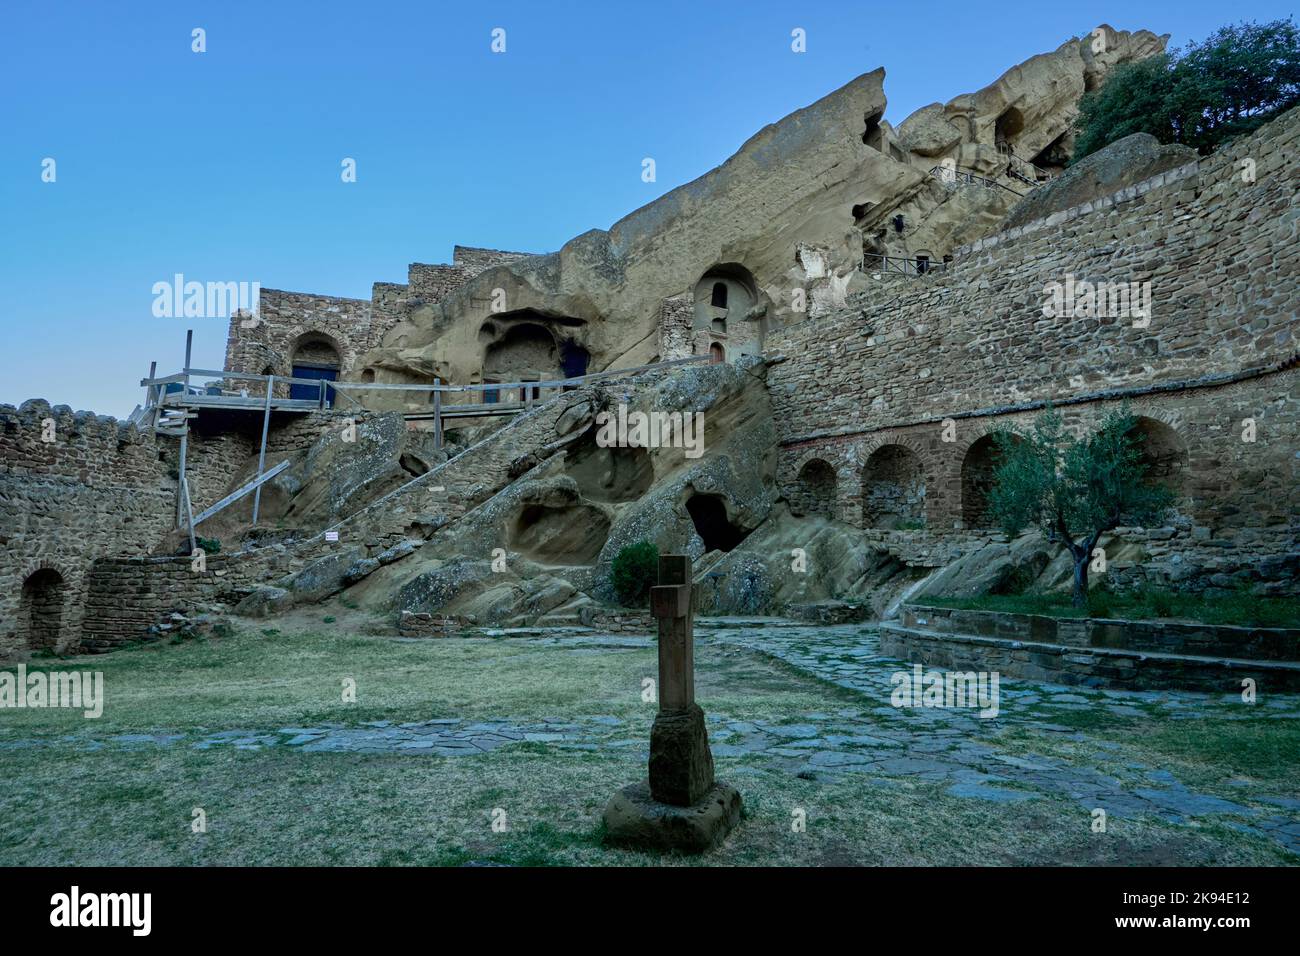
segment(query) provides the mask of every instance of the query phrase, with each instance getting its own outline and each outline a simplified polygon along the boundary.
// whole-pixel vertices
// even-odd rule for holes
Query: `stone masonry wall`
[[[1047,401],[1055,402],[1075,429],[1090,427],[1126,397],[1153,445],[1167,448],[1162,467],[1183,498],[1170,527],[1133,531],[1158,556],[1158,579],[1191,582],[1218,575],[1222,584],[1245,564],[1273,561],[1272,569],[1283,573],[1300,537],[1300,394],[1296,374],[1300,263],[1297,147],[1300,143],[1300,109],[1209,157],[1116,194],[960,249],[951,270],[864,295],[859,306],[773,332],[766,343],[775,363],[768,377],[782,443],[778,478],[791,498],[800,496],[799,473],[811,460],[822,459],[836,472],[836,517],[861,527],[863,515],[865,462],[874,451],[890,444],[918,457],[924,479],[924,536],[966,535],[982,526],[976,501],[989,467],[987,432],[1009,424],[1027,425]],[[1146,326],[1136,317],[1044,316],[1045,287],[1068,277],[1093,282],[1150,282],[1152,311]],[[1254,441],[1247,441],[1246,419],[1254,423]],[[1242,175],[1253,160],[1253,181]]]
[[[336,297],[269,289],[262,289],[257,320],[246,327],[244,318],[231,317],[224,370],[263,375],[269,367],[277,375],[290,375],[295,349],[303,338],[325,337],[339,354],[341,379],[357,379],[363,370],[357,367],[358,358],[381,343],[387,332],[415,306],[437,302],[486,269],[527,256],[523,253],[455,246],[452,264],[409,264],[407,284],[375,282],[370,300]]]
[[[18,408],[0,405],[0,659],[43,647],[60,651],[76,651],[86,625],[99,634],[103,627],[86,614],[92,564],[104,558],[149,555],[159,548],[176,523],[179,440],[140,430],[128,423],[34,400]],[[195,513],[223,497],[255,467],[261,422],[215,427],[199,421],[192,430],[187,453],[187,473]],[[274,417],[268,437],[268,464],[311,446],[323,431],[349,417],[335,411],[287,418]],[[52,586],[49,601],[43,602],[42,581]]]

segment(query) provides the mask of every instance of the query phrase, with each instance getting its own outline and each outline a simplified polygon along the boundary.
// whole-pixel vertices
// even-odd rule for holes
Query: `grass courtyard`
[[[32,661],[28,668],[102,670],[107,694],[103,718],[90,721],[69,710],[0,710],[0,865],[454,865],[477,861],[522,865],[931,865],[1120,864],[1295,865],[1300,859],[1278,834],[1300,833],[1295,809],[1300,780],[1300,700],[1249,708],[1183,695],[1172,719],[1163,701],[1046,694],[1021,681],[996,720],[892,709],[887,694],[852,689],[796,664],[819,635],[790,632],[768,652],[746,632],[702,632],[697,645],[697,696],[709,717],[718,776],[742,791],[746,818],[722,849],[706,858],[664,858],[601,847],[600,812],[615,789],[642,777],[654,705],[642,700],[642,680],[656,675],[654,644],[622,638],[483,637],[402,642],[317,619],[276,630],[245,622],[227,637],[137,646],[100,658]],[[864,658],[872,681],[904,666]],[[1105,832],[1094,832],[1090,805],[1111,807]],[[196,807],[206,815],[206,833],[191,828]],[[847,662],[859,639],[843,631]],[[343,700],[346,681],[355,683],[355,703]]]

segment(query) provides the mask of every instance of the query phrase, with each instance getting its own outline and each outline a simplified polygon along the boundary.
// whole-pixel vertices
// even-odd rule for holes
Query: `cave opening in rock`
[[[696,530],[703,542],[706,552],[717,550],[728,552],[732,550],[744,540],[749,532],[736,526],[728,519],[724,500],[721,496],[708,494],[694,494],[686,501],[686,507]]]
[[[596,440],[598,427],[594,425],[566,452],[565,471],[576,481],[583,496],[594,501],[607,502],[620,502],[637,500],[650,489],[654,479],[654,472],[649,453],[644,447],[601,447]]]
[[[595,562],[609,535],[610,523],[608,516],[598,508],[579,505],[552,506],[545,504],[528,504],[521,509],[512,527],[509,542],[511,549],[540,563],[565,566],[590,565]]]
[[[865,117],[864,130],[862,137],[862,142],[874,150],[883,152],[885,143],[884,132],[880,124],[884,115],[882,110]]]

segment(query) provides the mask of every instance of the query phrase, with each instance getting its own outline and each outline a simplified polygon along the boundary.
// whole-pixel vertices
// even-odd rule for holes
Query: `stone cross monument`
[[[663,851],[702,852],[719,845],[739,820],[742,800],[734,787],[715,781],[703,710],[695,703],[693,617],[695,597],[690,558],[683,555],[662,555],[659,560],[659,584],[651,588],[651,611],[658,620],[658,710],[651,733],[648,781],[627,786],[614,795],[604,812],[607,844]]]

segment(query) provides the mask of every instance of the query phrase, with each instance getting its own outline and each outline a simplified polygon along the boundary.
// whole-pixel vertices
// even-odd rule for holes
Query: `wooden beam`
[[[261,435],[257,473],[258,478],[263,474],[265,461],[266,447],[271,411],[274,383],[274,376],[270,376],[267,383],[265,406]],[[257,525],[260,506],[260,485],[259,483],[254,500],[252,515],[252,527]]]
[[[435,451],[441,450],[443,443],[443,431],[442,408],[441,401],[442,395],[441,391],[435,389],[432,394],[434,407],[434,433]],[[434,383],[435,387],[440,385],[440,379],[435,376]]]
[[[238,489],[205,510],[192,520],[195,525],[203,521],[254,491],[289,467],[290,461],[286,459],[260,475],[252,481]]]

